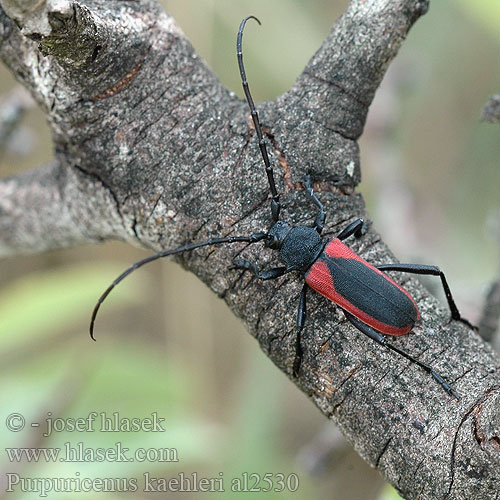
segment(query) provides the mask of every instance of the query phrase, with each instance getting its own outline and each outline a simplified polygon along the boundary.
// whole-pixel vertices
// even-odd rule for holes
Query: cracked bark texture
[[[247,234],[270,227],[269,190],[246,104],[225,88],[203,63],[172,18],[152,0],[102,2],[90,0],[0,0],[0,55],[16,77],[27,87],[46,114],[53,134],[55,157],[53,163],[0,182],[0,253],[5,256],[116,238],[156,251],[215,236]],[[226,269],[236,254],[268,266],[275,255],[258,245],[237,244],[204,249],[180,256],[178,260],[226,301],[277,366],[342,430],[362,457],[372,465],[408,499],[494,499],[500,496],[500,361],[476,333],[459,322],[448,323],[449,314],[415,280],[395,275],[415,297],[423,318],[410,335],[389,340],[431,364],[452,383],[463,398],[456,402],[419,368],[372,344],[355,330],[332,303],[315,294],[309,294],[308,320],[303,333],[305,353],[299,378],[293,379],[296,305],[302,283],[298,275],[289,275],[271,283],[259,282],[249,275]],[[426,0],[353,0],[289,92],[259,107],[284,206],[283,217],[298,224],[313,222],[315,209],[305,199],[301,181],[308,161],[314,164],[315,187],[327,209],[326,235],[333,234],[359,216],[368,220],[368,233],[349,245],[372,263],[387,263],[395,260],[367,218],[361,196],[354,191],[360,180],[358,144],[370,103],[388,65],[415,21],[429,9]]]

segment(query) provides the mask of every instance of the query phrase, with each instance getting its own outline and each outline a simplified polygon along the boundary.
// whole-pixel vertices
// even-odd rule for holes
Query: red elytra
[[[388,276],[355,253],[338,239],[334,238],[328,242],[319,257],[305,275],[305,281],[313,289],[338,305],[381,333],[393,335],[405,335],[410,331],[420,316],[416,303],[407,291],[395,282]]]

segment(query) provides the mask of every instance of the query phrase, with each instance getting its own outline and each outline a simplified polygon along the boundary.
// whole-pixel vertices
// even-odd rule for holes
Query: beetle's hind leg
[[[344,310],[344,313],[349,321],[360,331],[367,336],[379,344],[395,352],[421,367],[435,379],[448,394],[454,397],[458,400],[460,397],[450,384],[439,374],[431,367],[415,358],[406,352],[389,343],[384,336],[348,312]]]
[[[316,196],[313,190],[312,185],[311,176],[312,166],[310,163],[306,171],[304,183],[305,188],[306,196],[312,203],[314,203],[319,210],[317,214],[315,219],[314,226],[318,233],[321,233],[324,227],[325,220],[326,216],[323,205]]]
[[[472,329],[478,329],[466,319],[462,317],[456,305],[444,273],[437,266],[413,264],[385,264],[376,266],[381,271],[397,271],[406,272],[412,274],[439,276],[442,284],[451,314],[451,319],[458,321],[460,321]]]
[[[308,287],[307,283],[304,283],[300,296],[299,301],[299,305],[297,313],[297,332],[296,336],[295,357],[293,365],[293,376],[298,377],[302,360],[303,351],[302,344],[302,331],[305,323],[307,310],[306,307],[306,296]]]

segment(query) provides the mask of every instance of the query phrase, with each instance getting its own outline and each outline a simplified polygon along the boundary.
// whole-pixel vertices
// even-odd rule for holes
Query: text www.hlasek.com
[[[105,448],[91,448],[85,447],[83,442],[73,444],[67,441],[62,448],[5,448],[9,462],[37,462],[41,461],[48,462],[159,462],[179,462],[178,453],[175,448],[138,448],[132,451],[128,448],[122,446],[120,442],[115,443],[115,447]]]

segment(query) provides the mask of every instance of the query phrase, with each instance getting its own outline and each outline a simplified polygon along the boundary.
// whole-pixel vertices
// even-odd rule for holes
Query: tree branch
[[[34,252],[90,242],[97,242],[107,238],[128,238],[123,229],[123,222],[118,210],[117,205],[109,190],[96,179],[83,174],[79,170],[67,168],[57,161],[51,164],[29,171],[19,176],[3,179],[0,184],[0,255],[7,255],[29,251]],[[89,203],[89,193],[92,193],[92,203]],[[108,235],[105,234],[105,225],[108,225]]]
[[[0,248],[4,254],[53,248],[101,238],[121,237],[158,250],[215,236],[240,235],[270,228],[269,192],[246,104],[235,98],[206,67],[170,17],[152,1],[48,1],[40,4],[39,22],[12,10],[14,1],[1,2],[20,28],[0,10],[0,55],[45,109],[53,131],[57,164],[1,183],[2,202]],[[489,346],[463,324],[453,321],[414,279],[404,284],[417,302],[423,318],[411,335],[389,340],[436,367],[463,396],[459,402],[448,397],[423,371],[360,337],[334,305],[318,295],[311,294],[306,326],[303,332],[304,356],[299,379],[292,376],[296,334],[295,313],[302,280],[290,274],[271,284],[226,269],[236,254],[267,265],[274,256],[269,249],[242,246],[204,248],[178,259],[223,298],[248,327],[268,356],[339,426],[365,460],[377,467],[405,498],[436,499],[494,498],[500,489],[499,470],[500,363]],[[315,185],[328,214],[325,234],[332,234],[359,216],[366,218],[362,197],[353,192],[360,179],[357,139],[362,132],[369,104],[386,68],[415,20],[427,10],[428,2],[417,0],[354,0],[289,92],[259,107],[284,207],[283,218],[298,224],[313,222],[314,208],[305,199],[301,182],[308,161],[314,164]],[[350,247],[372,263],[395,261],[368,220],[368,233]]]
[[[483,339],[490,343],[494,348],[497,347],[499,334],[500,318],[500,278],[491,283],[484,302],[480,319],[479,328],[479,333]]]
[[[24,115],[26,110],[32,106],[32,100],[23,87],[19,86],[9,93],[3,101],[0,101],[0,158],[1,158],[12,135]]]

